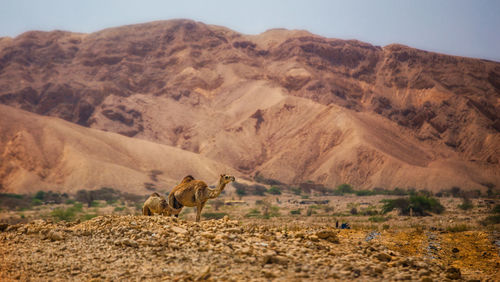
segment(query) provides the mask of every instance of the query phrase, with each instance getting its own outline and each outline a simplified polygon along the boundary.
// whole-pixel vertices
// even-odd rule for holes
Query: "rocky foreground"
[[[0,235],[0,281],[17,280],[128,280],[132,279],[188,281],[196,280],[282,280],[286,281],[301,280],[399,280],[436,281],[460,279],[493,279],[499,274],[493,270],[498,266],[498,250],[485,254],[491,260],[485,261],[491,270],[475,274],[465,274],[459,268],[444,264],[433,255],[440,256],[435,252],[441,248],[438,243],[421,247],[429,251],[427,256],[410,256],[397,251],[397,245],[411,244],[413,235],[405,242],[395,242],[395,237],[386,241],[380,240],[382,234],[376,231],[338,230],[319,225],[307,227],[291,226],[279,227],[268,224],[243,223],[228,219],[203,221],[199,223],[157,216],[150,217],[138,216],[101,216],[85,222],[60,223],[38,220],[25,224],[3,226]]]

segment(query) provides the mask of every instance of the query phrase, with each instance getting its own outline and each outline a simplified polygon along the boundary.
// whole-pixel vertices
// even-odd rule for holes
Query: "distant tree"
[[[75,198],[78,202],[79,201],[83,203],[86,203],[88,207],[91,207],[93,201],[95,200],[94,193],[95,192],[82,189],[83,190],[78,190],[76,195]]]
[[[491,198],[494,196],[494,192],[492,187],[488,187],[487,191],[487,195],[490,199]]]
[[[342,184],[337,187],[337,191],[339,191],[341,193],[354,193],[354,190],[351,185],[347,184],[343,183],[345,184]]]
[[[437,199],[432,197],[428,197],[423,195],[412,195],[408,198],[386,199],[381,201],[384,203],[382,208],[382,212],[385,213],[392,211],[394,209],[399,209],[402,215],[410,215],[410,211],[412,211],[414,215],[421,216],[428,215],[428,212],[436,213],[438,214],[442,213],[445,209]]]
[[[451,188],[450,191],[451,195],[454,197],[459,197],[461,193],[461,188],[456,186],[455,186]]]
[[[34,198],[39,200],[42,201],[44,200],[45,192],[43,191],[39,191],[35,194]]]

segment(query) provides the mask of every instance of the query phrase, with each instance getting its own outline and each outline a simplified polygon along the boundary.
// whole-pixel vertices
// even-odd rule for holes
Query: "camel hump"
[[[151,197],[162,197],[156,192],[155,192],[151,194]]]
[[[188,176],[185,176],[181,182],[182,183],[186,183],[191,181],[194,180],[194,177],[190,175],[186,175]]]

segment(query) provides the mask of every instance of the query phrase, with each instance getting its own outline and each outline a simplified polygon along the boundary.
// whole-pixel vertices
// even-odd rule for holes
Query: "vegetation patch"
[[[271,188],[267,190],[268,193],[272,195],[281,195],[282,193],[281,194],[281,189],[275,186],[272,186]]]
[[[446,228],[447,231],[450,232],[454,233],[457,232],[462,232],[467,231],[472,229],[467,225],[465,224],[455,224],[457,225],[453,225]]]
[[[369,217],[368,220],[372,222],[383,222],[387,221],[387,218],[382,216],[371,216],[373,217]]]
[[[384,204],[382,208],[382,213],[386,213],[391,211],[395,209],[399,210],[401,215],[409,215],[424,216],[431,215],[428,213],[432,213],[441,214],[445,210],[444,206],[435,198],[422,195],[413,195],[408,198],[387,199],[381,200]]]

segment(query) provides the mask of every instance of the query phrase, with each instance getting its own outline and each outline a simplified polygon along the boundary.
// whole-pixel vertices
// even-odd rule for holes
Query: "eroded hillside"
[[[380,47],[352,40],[327,39],[304,31],[273,30],[257,35],[244,35],[227,29],[186,20],[176,20],[113,28],[90,34],[63,32],[28,32],[17,37],[0,39],[0,102],[43,115],[55,116],[91,128],[109,131],[174,147],[197,154],[251,177],[256,173],[288,183],[311,181],[331,186],[346,182],[361,187],[412,187],[436,190],[455,186],[485,190],[484,183],[500,184],[500,116],[500,63],[443,55],[396,45]],[[166,171],[167,176],[174,179],[178,176]],[[10,188],[8,182],[2,180],[5,188]]]

